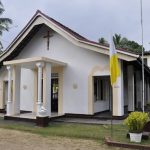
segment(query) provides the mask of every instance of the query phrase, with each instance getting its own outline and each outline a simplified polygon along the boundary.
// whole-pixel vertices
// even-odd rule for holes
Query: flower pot
[[[130,135],[130,140],[131,142],[135,142],[140,143],[142,138],[142,133],[129,133]]]

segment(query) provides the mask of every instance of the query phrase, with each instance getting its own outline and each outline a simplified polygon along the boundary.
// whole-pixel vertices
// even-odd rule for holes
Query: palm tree
[[[122,39],[121,34],[115,34],[113,37],[114,45],[115,43],[116,48],[121,48],[135,52],[140,53],[141,53],[142,47],[142,46],[137,43],[137,42],[129,40],[128,39],[124,37]]]
[[[12,20],[8,18],[1,18],[0,16],[0,36],[2,36],[3,32],[4,31],[8,31],[9,29],[9,25],[12,24]],[[2,15],[5,10],[1,1],[0,2],[0,15]],[[1,40],[0,41],[0,51],[3,47]]]
[[[122,40],[121,34],[116,34],[113,36],[113,40],[116,47],[120,47]]]

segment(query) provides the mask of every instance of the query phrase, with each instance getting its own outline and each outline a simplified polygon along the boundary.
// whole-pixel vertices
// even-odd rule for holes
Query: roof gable
[[[58,22],[52,18],[44,14],[40,11],[38,10],[28,23],[22,30],[18,35],[12,42],[8,47],[0,56],[0,60],[1,64],[4,60],[10,60],[17,56],[25,44],[23,43],[26,43],[30,38],[27,37],[32,37],[33,33],[36,33],[40,28],[43,24],[44,24],[52,29],[76,45],[80,47],[82,47],[91,50],[108,55],[109,55],[109,48],[105,46],[99,44],[95,42],[91,41],[80,35],[74,31]],[[121,50],[117,50],[118,52],[118,56],[120,59],[129,60],[127,61],[135,60],[138,56],[138,55],[125,51]],[[24,42],[25,40],[26,42]]]

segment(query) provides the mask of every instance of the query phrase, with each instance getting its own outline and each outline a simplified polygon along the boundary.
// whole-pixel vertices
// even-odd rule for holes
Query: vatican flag
[[[113,85],[117,80],[117,79],[120,75],[120,69],[119,65],[118,60],[116,49],[113,41],[113,37],[111,38],[110,49],[110,73],[111,85]]]

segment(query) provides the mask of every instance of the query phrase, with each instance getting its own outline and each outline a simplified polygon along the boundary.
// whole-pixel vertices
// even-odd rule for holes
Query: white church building
[[[6,116],[13,116],[20,115],[21,112],[29,112],[39,117],[43,113],[52,118],[53,112],[59,115],[69,114],[84,115],[93,115],[100,112],[109,111],[113,110],[113,116],[124,116],[126,110],[130,112],[142,107],[142,85],[141,64],[141,60],[139,55],[132,52],[120,49],[117,50],[121,71],[121,75],[117,82],[117,86],[111,87],[110,82],[109,59],[109,47],[96,43],[85,38],[53,19],[39,11],[37,11],[33,17],[8,47],[0,56],[0,110],[6,110]],[[150,70],[146,63],[145,66],[145,106],[150,100]],[[150,62],[150,57],[146,56],[147,62]]]

